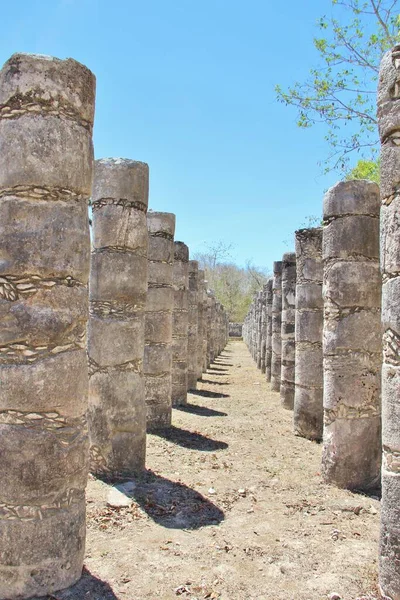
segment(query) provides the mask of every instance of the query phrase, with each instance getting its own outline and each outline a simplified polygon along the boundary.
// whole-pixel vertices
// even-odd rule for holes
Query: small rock
[[[215,489],[211,487],[212,488],[209,488],[208,492],[211,496],[212,495],[216,494],[216,490]]]
[[[329,596],[329,600],[341,600],[341,596],[339,594],[335,593],[331,593]]]
[[[246,490],[242,488],[241,487],[238,491],[239,495],[245,497],[246,495]]]
[[[107,498],[107,504],[111,507],[115,508],[128,507],[132,505],[132,499],[124,494],[120,490],[115,487],[110,489]]]

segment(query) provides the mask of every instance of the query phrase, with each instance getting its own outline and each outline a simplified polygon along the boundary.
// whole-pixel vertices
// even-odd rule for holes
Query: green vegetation
[[[219,241],[209,245],[204,252],[197,253],[192,257],[199,262],[199,268],[204,270],[208,288],[214,291],[217,299],[223,304],[229,315],[230,322],[242,322],[247,312],[255,293],[260,290],[268,278],[268,272],[261,268],[255,267],[249,260],[244,268],[238,266],[233,262],[231,254],[232,246]]]
[[[358,152],[362,159],[374,159],[378,146],[378,137],[376,115],[376,91],[380,60],[385,51],[400,41],[399,30],[400,20],[398,0],[332,0],[332,17],[322,16],[318,22],[320,36],[314,38],[313,42],[319,57],[318,65],[310,70],[309,78],[303,82],[297,82],[285,91],[277,84],[276,89],[278,101],[298,108],[298,127],[307,128],[319,123],[324,125],[326,133],[325,137],[329,150],[324,162],[326,170],[337,169],[347,171],[349,167],[349,156],[354,151]]]

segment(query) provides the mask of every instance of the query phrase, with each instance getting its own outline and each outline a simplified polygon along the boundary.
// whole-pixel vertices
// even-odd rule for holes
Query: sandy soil
[[[344,600],[378,598],[376,589],[379,521],[379,502],[377,498],[355,494],[324,485],[320,476],[320,445],[292,435],[292,413],[281,408],[278,394],[269,391],[269,386],[255,366],[243,342],[231,342],[205,375],[196,392],[189,394],[189,405],[183,410],[174,409],[172,429],[148,437],[147,472],[136,483],[131,507],[117,509],[107,506],[108,484],[91,478],[88,488],[88,536],[84,578],[73,588],[50,597],[59,600],[140,600],[144,599],[223,600],[323,600],[335,593]]]

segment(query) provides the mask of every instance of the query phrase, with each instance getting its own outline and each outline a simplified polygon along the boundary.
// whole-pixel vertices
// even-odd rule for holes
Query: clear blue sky
[[[234,244],[233,256],[240,265],[250,258],[256,265],[271,268],[273,260],[279,260],[283,252],[291,250],[293,231],[302,225],[307,215],[320,214],[323,192],[338,179],[338,175],[323,176],[317,162],[326,155],[322,129],[301,130],[296,127],[296,111],[275,102],[275,83],[286,85],[305,77],[316,58],[311,38],[317,33],[315,25],[317,18],[331,11],[331,0],[286,1],[256,0],[120,0],[113,2],[102,0],[24,0],[2,3],[0,50],[1,65],[12,54],[19,51],[54,55],[60,58],[72,57],[88,66],[97,76],[97,93],[94,141],[96,158],[120,156],[148,162],[150,169],[150,208],[177,213],[176,237],[189,245],[192,253],[203,249],[205,244],[219,240]]]

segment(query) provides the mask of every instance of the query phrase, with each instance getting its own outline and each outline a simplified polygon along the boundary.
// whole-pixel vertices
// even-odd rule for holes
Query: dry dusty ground
[[[175,599],[180,596],[184,600],[216,599],[225,600],[324,600],[335,592],[344,600],[376,598],[379,504],[377,499],[336,489],[323,484],[319,474],[321,446],[292,435],[292,413],[281,408],[278,394],[269,392],[269,386],[255,366],[243,342],[231,342],[206,375],[198,390],[190,395],[186,410],[173,410],[173,428],[161,434],[148,436],[147,472],[134,489],[134,503],[130,508],[112,509],[106,503],[109,485],[92,479],[88,487],[88,531],[86,569],[82,581],[70,591],[55,594],[52,598],[59,600],[110,600]]]

